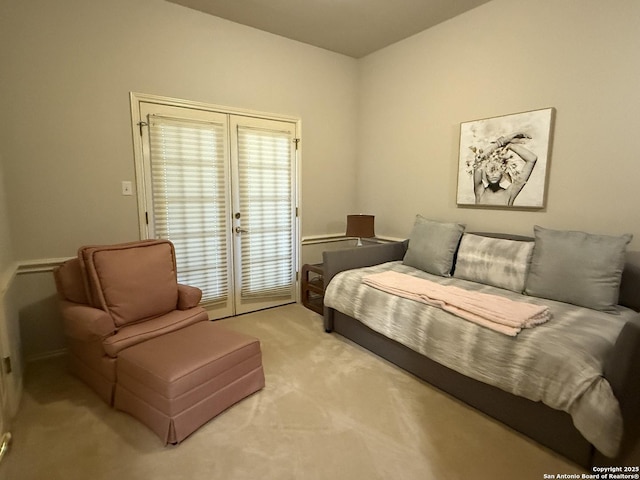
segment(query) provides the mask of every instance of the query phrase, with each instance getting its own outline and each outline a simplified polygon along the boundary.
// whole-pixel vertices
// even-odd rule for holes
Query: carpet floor
[[[257,336],[261,341],[266,380],[265,389],[241,401],[199,429],[179,445],[165,447],[153,433],[131,416],[108,407],[89,388],[66,372],[64,357],[44,360],[28,364],[21,407],[11,426],[13,442],[0,467],[0,480],[76,480],[183,479],[340,480],[379,479],[462,480],[543,479],[545,474],[582,474],[583,470],[561,457],[336,334],[325,334],[321,316],[295,304],[220,321],[230,328]]]

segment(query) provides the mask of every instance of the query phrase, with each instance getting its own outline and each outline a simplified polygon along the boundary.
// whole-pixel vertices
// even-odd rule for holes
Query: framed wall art
[[[545,208],[547,179],[552,131],[555,109],[548,108],[538,110],[461,123],[460,138],[457,195],[457,205],[462,206],[532,209]]]

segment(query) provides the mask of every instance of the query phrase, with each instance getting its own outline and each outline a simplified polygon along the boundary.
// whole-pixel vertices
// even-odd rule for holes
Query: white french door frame
[[[295,135],[298,140],[301,136],[301,119],[292,117],[256,111],[235,108],[154,95],[130,92],[130,101],[134,155],[139,232],[140,239],[150,239],[150,214],[152,206],[147,203],[151,193],[147,184],[144,159],[150,157],[143,140],[143,134],[146,134],[147,119],[141,116],[141,103],[156,104],[160,106],[179,107],[195,110],[256,119],[279,121],[295,124]],[[296,273],[294,287],[295,291],[294,300],[299,302],[299,277],[301,248],[300,225],[300,180],[301,148],[298,141],[294,157],[295,185],[293,201],[296,213],[293,226],[295,251],[293,260]],[[234,314],[245,313],[237,310],[234,305]],[[236,276],[232,268],[229,273],[232,277]],[[235,242],[231,242],[231,250],[235,248]],[[230,218],[230,226],[235,224]]]

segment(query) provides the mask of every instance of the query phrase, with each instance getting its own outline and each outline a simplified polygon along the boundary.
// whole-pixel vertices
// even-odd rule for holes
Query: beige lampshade
[[[374,226],[374,215],[368,215],[358,214],[356,215],[347,215],[347,225],[346,236],[350,237],[367,238],[375,237]]]

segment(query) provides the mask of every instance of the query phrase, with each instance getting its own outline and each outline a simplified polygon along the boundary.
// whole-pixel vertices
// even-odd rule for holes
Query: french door
[[[171,240],[176,249],[178,282],[202,288],[203,293],[202,305],[208,310],[210,318],[221,318],[293,302],[296,298],[297,235],[296,200],[296,121],[277,120],[158,102],[137,101],[138,121],[134,112],[135,131],[140,134],[141,165],[137,167],[139,206],[144,215],[143,232],[147,238],[165,238]]]

